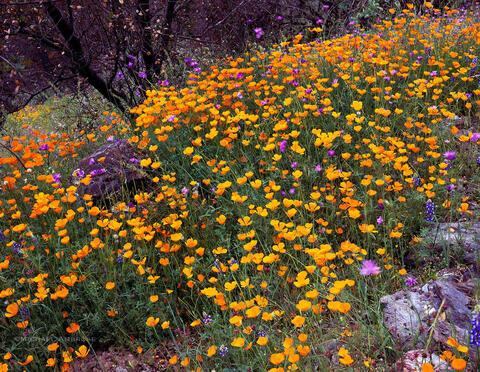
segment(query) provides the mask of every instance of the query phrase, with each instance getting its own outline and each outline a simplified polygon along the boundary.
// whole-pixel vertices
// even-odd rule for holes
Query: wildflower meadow
[[[428,1],[421,9],[390,10],[391,16],[368,29],[357,28],[336,38],[323,39],[320,26],[270,46],[254,45],[243,55],[220,60],[214,65],[197,64],[182,88],[161,80],[141,105],[130,109],[133,120],[108,109],[87,129],[51,121],[52,105],[30,106],[10,116],[0,142],[0,371],[68,371],[112,344],[130,350],[156,370],[221,371],[394,371],[396,362],[409,349],[400,345],[384,322],[380,297],[425,284],[441,269],[461,265],[460,251],[448,248],[430,257],[428,266],[420,253],[427,248],[422,231],[445,222],[477,223],[480,182],[480,10],[476,4],[462,9],[435,9]],[[446,344],[431,342],[435,322],[425,338],[416,337],[417,348],[440,355],[442,369],[426,357],[419,370],[479,370],[480,322],[478,305],[471,308],[468,340],[459,339],[453,329]],[[100,165],[87,175],[77,165],[104,144],[135,147],[141,155],[125,160],[123,167],[139,173],[146,181],[97,198],[84,191],[108,170],[106,157],[90,157],[90,163]],[[478,284],[472,298],[479,304]]]

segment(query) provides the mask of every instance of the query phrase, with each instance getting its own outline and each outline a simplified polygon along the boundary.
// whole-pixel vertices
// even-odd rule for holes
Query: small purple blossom
[[[321,165],[317,164],[314,169],[316,172],[320,172],[322,169]]]
[[[59,183],[61,178],[61,174],[57,173],[53,174],[52,176],[55,183]]]
[[[262,37],[264,33],[262,28],[255,28],[254,30],[256,38],[258,39]]]
[[[45,151],[49,150],[49,145],[47,144],[43,144],[39,147],[40,151]]]
[[[131,158],[128,160],[132,163],[139,163],[139,160],[135,158]]]
[[[380,273],[381,271],[381,269],[377,266],[375,262],[370,260],[365,260],[367,261],[363,261],[362,266],[360,270],[360,274],[365,276],[368,275],[376,275]]]
[[[451,161],[455,159],[456,157],[456,152],[454,151],[448,151],[443,154],[443,155],[446,159]]]
[[[417,284],[418,281],[417,278],[411,275],[408,275],[405,279],[406,285],[410,288]]]
[[[174,115],[170,115],[167,120],[170,122],[173,122],[174,121],[176,116]]]
[[[189,188],[183,187],[181,191],[183,195],[187,195],[189,190],[187,189]]]
[[[72,175],[75,177],[82,178],[86,175],[85,174],[83,170],[78,169],[74,171]]]
[[[332,157],[333,156],[337,153],[333,150],[329,150],[328,153],[328,155]]]
[[[90,174],[92,177],[95,176],[100,175],[106,172],[106,170],[102,168],[103,169],[96,169],[90,172]]]
[[[383,220],[382,216],[379,216],[376,221],[377,221],[377,224],[380,225],[385,221]]]
[[[299,162],[294,162],[291,164],[291,168],[294,169],[297,167],[298,163]]]
[[[476,132],[475,134],[474,132],[470,138],[470,141],[473,142],[477,142],[480,138],[480,133]]]

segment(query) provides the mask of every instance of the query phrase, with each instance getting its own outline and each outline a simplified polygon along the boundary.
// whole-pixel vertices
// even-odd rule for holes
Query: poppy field
[[[480,68],[480,17],[477,5],[464,9],[435,9],[428,1],[421,10],[409,6],[367,30],[355,26],[350,33],[323,41],[320,28],[312,28],[272,47],[252,47],[248,53],[194,69],[181,89],[164,80],[147,93],[147,100],[131,110],[134,121],[106,110],[90,130],[38,124],[50,114],[47,106],[29,107],[9,117],[16,129],[0,139],[0,371],[72,370],[79,359],[95,357],[95,352],[110,345],[121,345],[156,365],[156,370],[237,371],[390,370],[406,350],[398,345],[383,321],[380,297],[427,282],[435,271],[455,263],[455,256],[446,251],[428,271],[420,260],[407,262],[406,257],[422,249],[421,230],[441,222],[476,221],[480,182]],[[86,175],[75,166],[104,143],[119,144],[126,142],[140,150],[144,156],[131,158],[124,166],[138,170],[149,182],[97,200],[77,190],[94,182],[103,169]],[[478,370],[480,363],[467,352],[480,347],[480,319],[473,308],[469,342],[461,344],[452,333],[449,343],[436,350],[450,370]],[[432,364],[425,362],[422,371],[434,371]],[[106,159],[92,158],[91,163],[104,163]]]

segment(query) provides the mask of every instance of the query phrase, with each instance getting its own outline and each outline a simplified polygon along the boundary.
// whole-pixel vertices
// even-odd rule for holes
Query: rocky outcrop
[[[70,183],[77,186],[77,192],[81,197],[85,194],[91,195],[94,202],[104,201],[123,191],[135,189],[144,186],[148,181],[147,173],[141,169],[139,162],[146,157],[142,152],[125,141],[117,141],[104,144],[89,156],[80,161],[70,177]],[[88,184],[84,184],[81,180],[89,175],[92,177]]]

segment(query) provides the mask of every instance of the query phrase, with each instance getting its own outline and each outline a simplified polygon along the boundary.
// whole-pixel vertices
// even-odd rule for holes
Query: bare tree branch
[[[74,31],[72,26],[62,15],[60,11],[52,2],[49,1],[43,4],[45,10],[67,43],[68,49],[74,69],[83,77],[109,101],[123,111],[126,111],[120,99],[127,100],[123,94],[115,91],[110,87],[106,83],[93,69],[91,69],[86,59],[80,40],[74,35]]]
[[[1,59],[6,63],[14,70],[19,74],[19,76],[23,78],[22,74],[18,71],[16,67],[7,59],[1,55],[0,54],[0,59]]]

